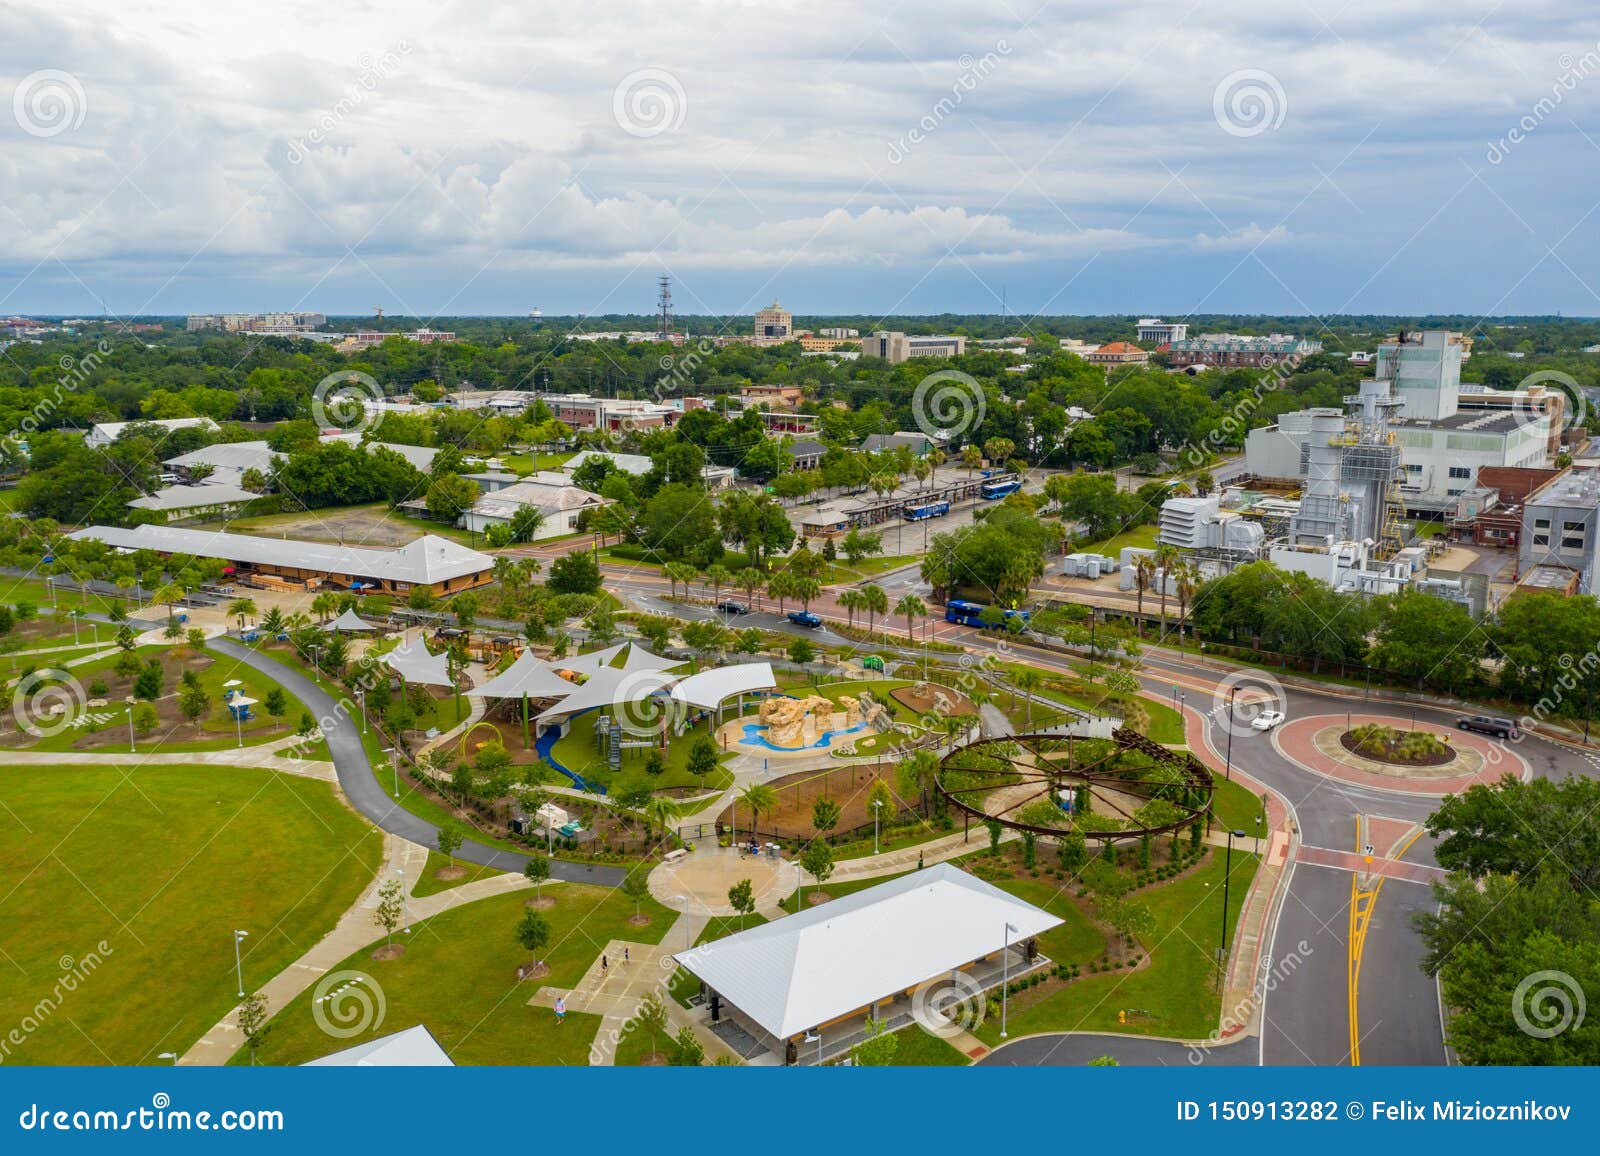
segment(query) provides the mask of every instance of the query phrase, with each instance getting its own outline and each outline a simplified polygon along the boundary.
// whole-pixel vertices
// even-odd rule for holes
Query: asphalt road
[[[1054,1034],[1030,1037],[1003,1045],[978,1061],[978,1066],[1085,1066],[1093,1059],[1110,1055],[1126,1066],[1253,1066],[1259,1062],[1254,1040],[1212,1047],[1198,1048],[1169,1041],[1108,1034]]]
[[[379,783],[362,743],[358,726],[346,712],[338,710],[336,701],[307,676],[231,639],[216,638],[208,645],[278,682],[320,720],[342,790],[356,809],[381,829],[428,848],[436,847],[437,827],[403,809]],[[551,862],[551,878],[609,886],[619,886],[627,873],[620,867],[568,863],[555,858]],[[456,858],[510,872],[522,873],[528,857],[467,840],[456,853]]]

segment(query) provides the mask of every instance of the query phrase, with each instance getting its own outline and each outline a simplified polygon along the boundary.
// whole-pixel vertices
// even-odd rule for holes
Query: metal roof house
[[[69,535],[74,540],[94,540],[122,550],[150,550],[164,556],[182,554],[221,560],[232,565],[238,577],[263,579],[263,585],[309,589],[327,585],[403,595],[420,586],[439,596],[490,582],[493,558],[438,536],[425,535],[398,549],[387,550],[145,524],[131,529],[94,525]]]

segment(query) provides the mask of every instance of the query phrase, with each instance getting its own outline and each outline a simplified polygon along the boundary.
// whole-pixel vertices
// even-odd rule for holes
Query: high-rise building
[[[754,316],[754,334],[758,343],[777,343],[789,340],[793,335],[793,318],[790,312],[781,308],[776,300],[769,307],[757,311]]]

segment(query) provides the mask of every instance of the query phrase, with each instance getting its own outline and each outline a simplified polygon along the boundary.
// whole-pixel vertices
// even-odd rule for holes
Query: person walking
[[[608,973],[608,961],[607,956],[603,953],[601,961],[603,978]]]
[[[631,962],[630,949],[626,944],[624,950],[624,964]]]
[[[566,1012],[564,997],[558,997],[554,1008],[556,1018],[558,1025],[564,1023],[564,1019]]]

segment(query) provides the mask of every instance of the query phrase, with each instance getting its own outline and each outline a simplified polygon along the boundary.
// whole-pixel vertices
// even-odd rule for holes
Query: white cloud
[[[1253,221],[1247,225],[1214,236],[1203,232],[1196,235],[1194,241],[1195,247],[1203,251],[1254,249],[1281,243],[1289,239],[1290,233],[1282,224],[1264,229]]]

